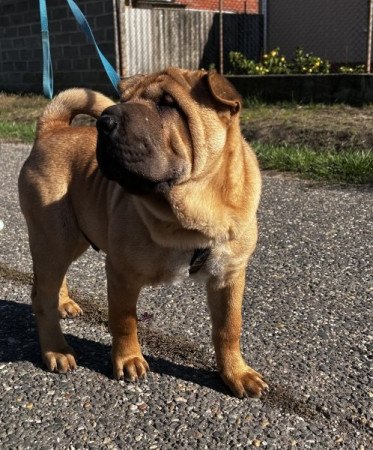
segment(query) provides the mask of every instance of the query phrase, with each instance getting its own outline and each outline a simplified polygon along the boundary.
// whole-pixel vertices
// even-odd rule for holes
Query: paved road
[[[0,149],[0,217],[6,223],[0,241],[0,448],[41,448],[200,449],[231,448],[372,449],[372,415],[369,411],[373,395],[369,369],[372,355],[368,347],[372,313],[369,289],[372,273],[368,255],[372,256],[372,192],[361,189],[328,187],[281,177],[265,176],[263,197],[260,213],[260,242],[247,275],[244,314],[243,348],[250,364],[265,375],[271,386],[270,394],[263,400],[239,400],[230,396],[214,370],[214,361],[209,337],[210,327],[203,291],[197,284],[146,290],[142,296],[140,311],[142,342],[152,371],[147,382],[128,384],[112,380],[109,359],[110,336],[107,329],[103,256],[90,251],[70,270],[71,285],[87,313],[81,319],[64,321],[64,330],[78,355],[80,366],[76,372],[63,376],[48,373],[41,367],[35,327],[30,306],[30,263],[25,225],[18,209],[15,179],[29,147],[1,144]]]

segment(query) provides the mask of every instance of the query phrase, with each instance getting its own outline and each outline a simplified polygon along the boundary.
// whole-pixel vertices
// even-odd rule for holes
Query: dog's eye
[[[164,93],[160,99],[159,98],[158,105],[160,107],[167,107],[176,108],[177,106],[177,104],[173,97],[169,94],[168,93]]]

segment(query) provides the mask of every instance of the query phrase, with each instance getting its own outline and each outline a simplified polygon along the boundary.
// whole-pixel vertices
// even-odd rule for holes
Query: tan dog
[[[137,76],[121,83],[121,103],[117,105],[99,93],[83,89],[72,89],[61,93],[49,104],[38,122],[35,144],[20,173],[19,188],[21,207],[27,221],[34,274],[32,302],[37,321],[43,359],[49,370],[64,373],[76,367],[74,353],[64,340],[58,318],[81,314],[81,309],[68,295],[65,275],[69,265],[91,245],[105,252],[108,287],[109,323],[113,338],[112,359],[115,377],[134,380],[147,374],[148,365],[142,354],[137,335],[136,305],[140,290],[145,285],[154,285],[185,277],[199,278],[206,282],[212,322],[212,334],[218,368],[224,381],[237,396],[251,395],[259,396],[268,388],[261,376],[246,364],[240,352],[241,312],[247,262],[255,247],[257,238],[256,213],[260,195],[261,181],[256,157],[241,135],[239,121],[240,97],[231,85],[216,72],[190,71],[171,68],[155,75]],[[97,128],[68,126],[73,117],[81,112],[98,118]]]

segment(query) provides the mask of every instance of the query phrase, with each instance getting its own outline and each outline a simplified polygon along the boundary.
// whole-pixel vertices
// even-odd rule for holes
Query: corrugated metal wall
[[[130,76],[139,73],[146,73],[158,71],[168,66],[177,66],[192,69],[198,68],[202,59],[205,46],[209,38],[209,33],[213,24],[214,12],[191,11],[139,9],[125,7],[120,15],[121,55],[123,75]]]
[[[161,70],[169,66],[176,66],[189,69],[208,68],[213,64],[218,68],[219,62],[219,16],[216,12],[206,11],[195,11],[164,9],[142,9],[123,6],[119,14],[120,51],[122,76],[131,76],[138,73],[149,73]],[[257,58],[262,50],[262,16],[255,14],[223,14],[224,30],[224,44],[225,68],[228,69],[228,51],[241,51],[251,58]]]

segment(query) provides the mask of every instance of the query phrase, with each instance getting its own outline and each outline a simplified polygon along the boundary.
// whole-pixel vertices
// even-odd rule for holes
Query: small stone
[[[255,439],[252,441],[252,445],[256,447],[260,447],[261,445],[261,441],[257,439]]]
[[[25,406],[26,408],[31,410],[33,407],[33,403],[27,403]]]
[[[187,401],[188,400],[182,397],[178,397],[174,399],[176,400],[175,401],[178,403],[186,403]]]

